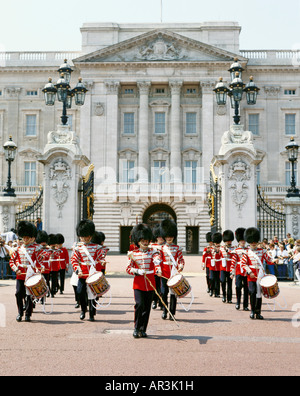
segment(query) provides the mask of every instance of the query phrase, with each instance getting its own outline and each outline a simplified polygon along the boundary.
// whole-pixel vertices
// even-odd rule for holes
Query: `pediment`
[[[155,30],[107,47],[89,54],[85,55],[74,60],[74,64],[93,63],[128,62],[192,62],[231,62],[237,55],[217,47],[191,39],[168,30]],[[240,62],[247,62],[247,59],[239,56]]]

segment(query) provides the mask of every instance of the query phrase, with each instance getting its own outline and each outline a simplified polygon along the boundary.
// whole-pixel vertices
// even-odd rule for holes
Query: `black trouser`
[[[161,294],[161,278],[159,276],[155,275],[155,283],[156,287],[155,285],[157,291],[160,296]],[[159,306],[163,306],[162,305],[161,301],[155,292],[153,294],[153,302],[160,304],[159,305]]]
[[[162,298],[166,306],[168,307],[168,300],[169,288],[167,284],[168,280],[169,279],[161,278],[161,292]],[[170,302],[169,309],[172,315],[175,316],[176,312],[177,304],[177,296],[176,298],[175,294],[170,294]],[[163,307],[164,312],[166,315],[168,311],[167,311],[166,307]]]
[[[59,287],[61,294],[64,290],[65,278],[66,269],[60,269],[59,272],[60,278]]]
[[[211,288],[211,294],[215,293],[215,296],[219,296],[220,294],[220,271],[216,271],[210,270]]]
[[[82,312],[86,313],[87,309],[87,306],[89,306],[89,313],[90,317],[94,317],[96,313],[95,302],[95,300],[88,300],[87,294],[87,290],[86,279],[82,278],[79,278],[78,281],[77,291],[77,295],[81,308]]]
[[[262,302],[262,298],[258,298],[256,297],[257,291],[257,283],[253,281],[254,282],[250,281],[248,282],[248,286],[250,297],[250,299],[251,311],[256,314],[260,314],[261,312]]]
[[[232,280],[230,277],[230,272],[228,271],[221,271],[220,278],[222,289],[223,298],[227,298],[227,302],[233,301],[232,300]]]
[[[54,297],[58,290],[58,271],[51,271],[50,274],[51,284],[50,293],[51,291],[51,296]]]
[[[239,275],[237,275],[236,278],[236,288],[237,304],[240,305],[241,303],[242,289],[244,290],[243,299],[243,309],[248,308],[249,293],[248,292],[248,285],[247,276]]]
[[[33,303],[31,297],[32,296],[26,295],[26,291],[25,282],[26,281],[17,279],[16,284],[16,295],[15,293],[17,303],[18,311],[19,315],[23,316],[24,310],[24,306],[23,308],[24,302],[24,298],[25,300],[25,315],[29,317],[32,315],[33,309]]]
[[[147,327],[151,310],[151,306],[153,299],[153,291],[144,291],[136,289],[134,289],[135,306],[134,321],[135,330],[140,331],[142,331],[146,332]]]
[[[211,283],[210,274],[210,270],[207,266],[206,268],[206,279],[208,290],[211,291],[211,286],[212,288]]]

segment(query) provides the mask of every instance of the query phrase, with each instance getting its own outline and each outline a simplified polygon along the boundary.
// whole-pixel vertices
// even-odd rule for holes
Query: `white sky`
[[[0,0],[0,50],[13,51],[42,51],[81,50],[81,38],[80,27],[86,22],[144,23],[159,23],[161,19],[161,0],[18,0]],[[163,0],[163,22],[199,23],[209,21],[237,21],[242,28],[240,39],[241,49],[300,49],[300,0],[254,0],[250,1],[224,0]]]

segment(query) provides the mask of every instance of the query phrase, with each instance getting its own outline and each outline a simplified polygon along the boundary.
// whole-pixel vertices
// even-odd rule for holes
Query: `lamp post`
[[[71,75],[73,70],[65,59],[63,66],[62,64],[58,70],[60,77],[55,85],[52,83],[52,79],[50,77],[48,82],[45,86],[43,90],[42,90],[45,96],[45,102],[47,106],[53,106],[55,102],[56,95],[58,100],[58,101],[63,103],[63,109],[61,119],[62,125],[66,125],[68,121],[67,110],[72,108],[72,98],[75,97],[75,104],[79,106],[83,106],[85,99],[85,95],[88,90],[87,90],[82,82],[81,77],[73,90],[70,86]]]
[[[228,87],[223,83],[223,79],[221,77],[213,91],[215,92],[218,105],[226,105],[227,100],[227,96],[229,96],[231,101],[231,106],[235,111],[234,117],[233,117],[235,125],[239,125],[240,121],[240,104],[243,98],[243,94],[246,93],[247,105],[255,105],[257,100],[257,96],[259,92],[260,88],[257,87],[253,81],[252,75],[248,84],[246,85],[242,80],[242,73],[244,70],[236,58],[235,57],[234,62],[229,70],[231,77],[231,82]]]
[[[285,148],[286,148],[288,154],[288,158],[292,165],[292,169],[291,186],[287,191],[287,198],[292,197],[296,197],[300,198],[300,194],[299,189],[296,188],[295,167],[295,163],[297,162],[299,149],[299,145],[295,142],[293,137],[291,137],[290,142]]]
[[[10,135],[9,139],[3,146],[5,154],[5,158],[8,163],[8,171],[7,186],[4,190],[5,193],[4,196],[8,196],[15,197],[15,191],[12,187],[11,178],[11,163],[14,161],[16,153],[17,147],[16,143],[13,142],[12,137]]]

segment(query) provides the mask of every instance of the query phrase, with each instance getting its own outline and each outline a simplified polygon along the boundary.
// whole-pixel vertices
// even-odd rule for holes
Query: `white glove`
[[[145,275],[146,271],[142,269],[134,269],[134,274],[136,275],[140,275],[141,276]]]

